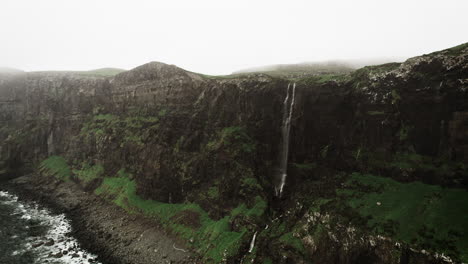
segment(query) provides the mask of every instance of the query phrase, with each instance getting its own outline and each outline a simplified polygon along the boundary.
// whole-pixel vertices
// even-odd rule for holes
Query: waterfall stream
[[[294,83],[292,88],[291,97],[290,96],[290,84],[288,84],[287,93],[283,105],[283,110],[282,133],[282,138],[280,160],[280,165],[279,169],[280,181],[279,186],[275,186],[275,192],[276,196],[281,197],[286,182],[287,174],[287,168],[289,148],[289,138],[290,132],[291,122],[295,100],[295,94],[296,84]]]
[[[255,232],[252,238],[249,249],[249,251],[247,252],[251,253],[254,248],[255,244],[255,243],[257,232]]]

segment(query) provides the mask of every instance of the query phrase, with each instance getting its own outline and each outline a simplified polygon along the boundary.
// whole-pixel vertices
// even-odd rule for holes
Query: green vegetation
[[[259,239],[266,240],[274,250],[280,251],[279,254],[280,255],[286,256],[292,253],[295,255],[301,255],[307,258],[307,253],[305,249],[302,241],[300,238],[304,233],[303,226],[304,226],[302,222],[297,222],[293,225],[290,224],[295,221],[286,221],[286,219],[282,219],[282,221],[274,221],[270,222],[269,228],[265,230],[261,230],[258,235]],[[266,257],[265,255],[262,257]]]
[[[118,121],[118,117],[110,114],[98,114],[100,115],[96,115],[90,120],[83,125],[80,135],[84,137],[85,137],[85,139],[89,140],[91,136],[99,137],[105,135],[105,129],[110,130],[116,125]]]
[[[167,114],[167,110],[165,109],[163,109],[159,111],[158,114],[159,117],[163,117]]]
[[[314,163],[305,163],[301,164],[297,163],[292,163],[293,166],[298,169],[303,170],[312,170],[316,168],[317,168],[317,163],[313,162]]]
[[[421,175],[426,175],[426,177],[434,176],[441,179],[457,181],[459,182],[468,177],[468,166],[462,162],[456,162],[442,158],[444,157],[437,158],[421,155],[411,151],[401,152],[397,152],[387,157],[382,153],[370,152],[363,149],[360,152],[359,161],[367,170],[376,172],[384,170],[395,169],[417,172]],[[406,139],[405,134],[401,135],[400,139]]]
[[[276,77],[284,78],[294,80],[298,80],[312,76],[320,78],[320,76],[330,76],[325,78],[331,78],[331,76],[339,76],[344,75],[353,71],[353,69],[345,64],[335,63],[303,63],[301,64],[292,64],[274,65],[249,69],[237,72],[237,74],[257,73],[261,73]]]
[[[279,240],[281,242],[285,245],[286,245],[294,249],[299,252],[304,252],[304,247],[301,240],[293,235],[293,232],[288,232],[280,237]]]
[[[300,80],[300,82],[306,85],[319,85],[324,84],[330,82],[345,82],[351,79],[349,74],[322,74],[320,75],[316,75],[307,77]]]
[[[442,52],[446,52],[447,55],[455,56],[459,56],[464,50],[468,48],[468,43],[466,43],[459,45],[442,51]],[[441,52],[439,51],[431,54],[437,53]]]
[[[400,130],[398,132],[398,136],[401,142],[407,139],[408,138],[410,131],[414,128],[411,126],[407,126],[409,125],[402,124]]]
[[[388,235],[398,240],[418,245],[422,248],[446,253],[452,256],[460,256],[463,261],[468,261],[468,213],[468,191],[460,189],[449,189],[417,182],[407,183],[400,183],[390,179],[366,174],[353,173],[347,182],[345,187],[337,191],[338,197],[348,206],[364,219],[367,227],[375,233]]]
[[[362,74],[368,75],[371,74],[378,74],[394,70],[398,69],[402,63],[392,62],[394,63],[388,63],[379,65],[371,66],[366,66],[360,69],[353,73],[354,76]]]
[[[57,156],[50,156],[50,157],[41,162],[39,166],[39,169],[42,174],[49,176],[53,176],[61,180],[66,181],[70,180],[71,176],[71,170],[66,161],[63,157]]]
[[[78,71],[74,73],[78,73],[76,74],[83,76],[96,76],[109,77],[114,76],[120,73],[125,71],[124,69],[112,68],[100,68],[102,69],[98,69],[87,71]]]
[[[231,211],[231,215],[233,216],[237,216],[241,215],[247,217],[261,217],[264,213],[267,208],[267,203],[264,199],[259,196],[255,196],[255,203],[253,207],[249,208],[243,203]]]
[[[350,81],[354,82],[353,86],[357,89],[368,86],[372,82],[370,79],[370,75],[381,74],[398,69],[400,67],[401,63],[387,63],[385,64],[373,66],[367,66],[359,69],[355,71],[350,74]]]
[[[126,144],[132,144],[138,146],[143,146],[145,138],[147,137],[159,128],[159,116],[144,115],[118,116],[110,114],[99,114],[94,116],[84,124],[81,130],[80,136],[83,137],[86,142],[90,142],[90,140],[94,139],[98,141],[107,136],[112,136],[119,139],[122,147]],[[161,116],[166,114],[166,110],[161,110],[158,115]]]
[[[86,183],[98,178],[102,177],[104,173],[104,169],[102,165],[97,164],[92,166],[88,164],[83,164],[81,169],[79,170],[73,170],[73,172],[77,177],[79,179],[85,182]]]
[[[199,205],[190,203],[184,204],[172,204],[142,199],[136,193],[136,185],[135,180],[131,180],[131,175],[128,174],[121,170],[116,177],[108,178],[104,178],[102,185],[95,190],[95,194],[113,202],[117,205],[132,213],[141,213],[156,218],[165,227],[188,240],[194,239],[193,245],[204,258],[205,263],[220,263],[223,258],[235,255],[238,251],[241,242],[244,236],[248,231],[244,226],[239,232],[231,231],[230,219],[235,216],[243,215],[250,216],[260,216],[266,208],[266,202],[259,197],[256,198],[256,203],[251,209],[242,204],[237,208],[233,210],[231,214],[217,221],[211,219],[208,215]],[[181,221],[187,213],[198,215],[199,224],[190,223],[190,218],[188,221]]]
[[[207,195],[209,199],[219,199],[219,189],[216,185],[215,187],[210,187],[208,190]]]
[[[199,73],[193,72],[189,72],[200,76],[207,79],[234,79],[246,76],[248,76],[248,74],[238,74],[220,75],[211,75]]]
[[[375,66],[367,66],[372,73],[378,72],[378,73],[390,71],[398,69],[401,65],[403,63],[395,62],[391,62],[393,63],[388,63]]]
[[[328,156],[328,153],[330,145],[329,143],[327,146],[326,144],[325,148],[324,146],[320,152],[320,156],[324,159]]]
[[[258,204],[259,200],[259,197],[263,202],[263,200],[258,194],[262,193],[263,189],[261,185],[259,183],[256,178],[252,177],[250,177],[254,175],[253,174],[250,170],[242,180],[241,178],[239,195],[244,198],[243,200],[248,197],[249,201],[250,202],[254,202],[252,203]],[[266,208],[266,202],[265,204],[265,208],[262,209],[267,209]],[[255,200],[250,198],[255,197]]]
[[[34,73],[44,73],[63,74],[67,74],[76,75],[84,77],[111,77],[127,70],[115,68],[100,68],[102,69],[98,69],[86,71],[39,71]]]
[[[9,125],[2,125],[0,128],[0,137],[4,138],[3,143],[12,143],[16,145],[21,145],[26,146],[37,140],[37,136],[42,130],[47,128],[48,124],[48,118],[42,114],[38,116],[29,120],[27,125],[19,129]]]
[[[331,201],[333,200],[329,198],[317,198],[313,200],[311,205],[308,207],[310,212],[320,212],[321,206],[326,204]]]
[[[227,127],[221,130],[216,139],[212,141],[210,141],[207,145],[208,150],[211,150],[223,148],[230,154],[234,157],[240,155],[253,153],[255,150],[255,144],[253,140],[247,133],[245,127]]]
[[[401,97],[398,92],[394,89],[391,92],[392,99],[392,103],[393,105],[399,103],[397,102],[401,101]]]
[[[324,83],[330,81],[343,81],[347,79],[346,74],[352,72],[353,69],[343,64],[335,63],[302,63],[304,64],[274,65],[250,69],[242,70],[229,75],[210,75],[194,73],[208,79],[231,79],[242,78],[257,74],[265,74],[275,78],[281,78],[299,81],[302,81],[310,79],[311,82],[315,82]]]

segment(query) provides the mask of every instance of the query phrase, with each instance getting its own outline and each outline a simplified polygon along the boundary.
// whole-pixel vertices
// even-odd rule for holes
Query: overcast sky
[[[109,67],[129,69],[151,61],[158,61],[177,65],[188,70],[209,74],[224,74],[244,68],[260,65],[341,59],[384,58],[405,58],[454,46],[468,41],[468,0],[341,0],[285,0],[281,1],[269,0],[189,0],[185,1],[171,0],[163,1],[147,0],[0,0],[0,65],[28,70],[82,70]]]

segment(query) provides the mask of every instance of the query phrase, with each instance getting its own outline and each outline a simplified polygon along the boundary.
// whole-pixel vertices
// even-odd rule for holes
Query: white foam
[[[0,191],[0,196],[8,199],[0,202],[13,206],[15,209],[13,213],[21,216],[22,219],[35,221],[39,225],[48,227],[46,234],[40,237],[32,237],[28,238],[23,249],[13,252],[14,255],[21,254],[28,251],[34,252],[38,256],[37,263],[45,263],[46,261],[54,263],[81,264],[100,263],[98,262],[90,262],[89,259],[96,259],[96,255],[92,254],[81,248],[79,243],[75,238],[70,236],[71,228],[70,222],[66,219],[64,214],[54,215],[48,209],[41,208],[35,203],[27,203],[19,202],[17,197],[4,191]],[[52,238],[55,243],[51,246],[44,245],[33,247],[41,242],[48,242]],[[53,254],[62,253],[66,250],[68,253],[58,258],[51,256]],[[24,228],[30,228],[28,225]],[[75,254],[75,258],[71,256]]]

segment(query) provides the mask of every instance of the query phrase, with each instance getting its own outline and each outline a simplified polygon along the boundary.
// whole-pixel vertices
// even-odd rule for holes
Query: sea
[[[50,210],[36,203],[20,201],[17,196],[5,191],[0,191],[0,264],[42,264],[46,263],[53,264],[101,264],[97,260],[97,256],[83,249],[78,240],[71,235],[72,228],[70,222],[64,214],[55,214]]]

